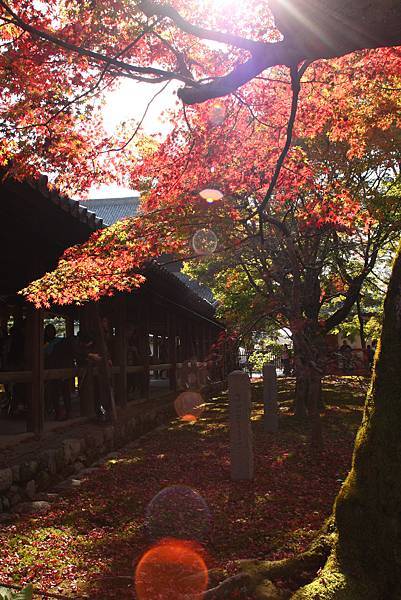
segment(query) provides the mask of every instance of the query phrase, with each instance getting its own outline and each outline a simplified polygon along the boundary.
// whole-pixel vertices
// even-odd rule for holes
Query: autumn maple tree
[[[0,157],[5,172],[19,177],[45,170],[65,189],[85,189],[93,180],[116,176],[124,177],[143,191],[142,215],[94,235],[83,247],[68,250],[56,272],[31,285],[26,294],[39,305],[92,299],[141,284],[142,261],[167,251],[185,259],[194,254],[189,242],[198,229],[213,229],[219,240],[219,253],[248,258],[249,246],[262,261],[276,238],[280,256],[290,261],[291,269],[285,277],[289,295],[301,297],[300,285],[308,292],[308,265],[303,264],[294,239],[301,230],[303,238],[328,239],[345,249],[346,237],[360,236],[363,244],[370,246],[362,271],[344,275],[346,266],[337,264],[342,279],[345,309],[375,253],[370,232],[379,231],[389,215],[387,190],[398,178],[399,97],[401,57],[395,46],[401,42],[399,1],[389,0],[384,3],[299,0],[226,4],[175,1],[172,5],[145,0],[139,3],[122,0],[51,0],[45,3],[24,0],[0,1],[0,21],[3,43],[0,55],[2,138]],[[248,585],[263,594],[263,580],[302,572],[306,563],[322,567],[329,551],[331,556],[316,580],[296,593],[294,598],[398,598],[401,592],[399,561],[399,517],[401,465],[399,451],[401,327],[399,301],[401,258],[397,258],[386,302],[382,341],[362,426],[357,438],[352,470],[336,501],[334,527],[309,552],[284,563],[247,563]],[[178,107],[172,116],[173,130],[166,139],[150,146],[136,136],[141,128],[111,138],[102,130],[100,98],[121,76],[152,84],[177,80],[183,83],[178,95],[187,108]],[[207,205],[199,196],[199,190],[217,185],[225,197],[215,205]],[[297,335],[310,329],[308,308],[298,303]],[[331,149],[342,147],[340,161],[322,160],[325,140]],[[307,354],[306,369],[313,373],[313,357]],[[372,169],[376,169],[377,189],[372,191]],[[339,285],[331,278],[324,292]],[[361,166],[354,171],[348,167],[356,162]],[[267,291],[272,281],[262,279]],[[339,250],[336,259],[347,261]],[[244,263],[254,281],[254,272]]]

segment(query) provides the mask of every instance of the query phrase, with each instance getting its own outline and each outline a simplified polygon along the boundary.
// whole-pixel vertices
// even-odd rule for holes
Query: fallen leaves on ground
[[[327,380],[323,386],[326,408],[323,414],[324,448],[317,453],[310,449],[306,425],[296,422],[288,407],[288,399],[292,396],[293,380],[281,379],[279,398],[283,401],[279,433],[264,434],[262,419],[261,384],[255,384],[252,423],[254,435],[255,475],[254,481],[231,482],[227,417],[227,396],[223,394],[210,400],[206,411],[197,422],[182,422],[178,420],[142,439],[139,443],[121,451],[84,479],[79,487],[72,489],[53,501],[51,513],[40,516],[22,516],[12,523],[0,526],[0,583],[17,584],[34,583],[35,588],[72,596],[81,595],[100,600],[135,597],[133,579],[135,566],[151,544],[145,522],[146,509],[156,494],[168,486],[186,485],[200,494],[207,504],[211,515],[211,528],[204,542],[204,558],[209,569],[219,567],[230,573],[234,572],[236,559],[260,557],[275,559],[286,557],[301,551],[308,545],[331,512],[333,501],[350,465],[354,436],[361,417],[361,405],[367,383],[360,378],[347,377]],[[181,511],[176,505],[166,519],[174,519],[174,510]]]

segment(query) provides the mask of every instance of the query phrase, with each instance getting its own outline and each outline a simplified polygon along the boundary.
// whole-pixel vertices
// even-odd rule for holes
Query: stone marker
[[[229,417],[230,443],[231,475],[231,480],[248,480],[253,479],[254,466],[253,461],[253,451],[252,434],[250,418],[251,412],[251,388],[250,379],[248,375],[242,371],[233,371],[228,377]]]
[[[277,432],[278,428],[278,416],[277,393],[277,380],[276,369],[273,364],[265,364],[263,368],[263,389],[264,411],[264,430],[267,432]]]

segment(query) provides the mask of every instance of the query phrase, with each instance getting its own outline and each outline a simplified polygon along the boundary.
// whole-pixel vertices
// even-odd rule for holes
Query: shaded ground
[[[150,545],[144,517],[148,504],[159,491],[167,486],[181,484],[198,491],[208,504],[212,517],[212,530],[204,542],[207,567],[224,567],[229,574],[235,569],[235,559],[261,556],[272,559],[288,556],[306,547],[331,511],[333,500],[349,468],[355,432],[360,420],[367,381],[354,377],[327,380],[323,386],[325,447],[318,455],[310,453],[305,426],[294,421],[288,403],[293,394],[293,379],[281,380],[279,394],[281,405],[280,433],[273,435],[262,432],[261,384],[255,384],[253,420],[255,460],[255,478],[253,482],[230,482],[226,395],[213,399],[201,419],[195,424],[174,421],[171,426],[159,429],[104,463],[98,471],[87,476],[78,487],[53,500],[52,511],[44,516],[18,518],[15,523],[0,526],[0,583],[22,584],[31,580],[37,588],[55,592],[69,597],[84,596],[100,600],[133,598],[133,567]]]

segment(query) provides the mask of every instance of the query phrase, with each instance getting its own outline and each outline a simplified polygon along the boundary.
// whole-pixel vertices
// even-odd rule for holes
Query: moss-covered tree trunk
[[[401,251],[399,250],[394,266],[384,307],[384,319],[381,339],[377,350],[371,387],[367,397],[362,423],[356,439],[352,468],[336,500],[335,507],[335,520],[338,533],[338,541],[329,560],[317,579],[297,593],[293,598],[302,599],[321,598],[327,600],[401,600]]]
[[[252,592],[257,600],[270,600],[281,596],[277,589],[272,589],[272,585],[276,580],[291,579],[311,569],[319,572],[314,580],[291,595],[291,600],[401,600],[401,245],[394,263],[384,307],[384,318],[381,338],[376,354],[372,382],[366,401],[362,423],[357,435],[351,470],[336,499],[333,516],[320,536],[308,551],[294,557],[280,561],[244,561],[242,568],[242,585]],[[218,597],[212,592],[204,597],[211,600]],[[283,593],[283,597],[288,598],[289,594]]]

